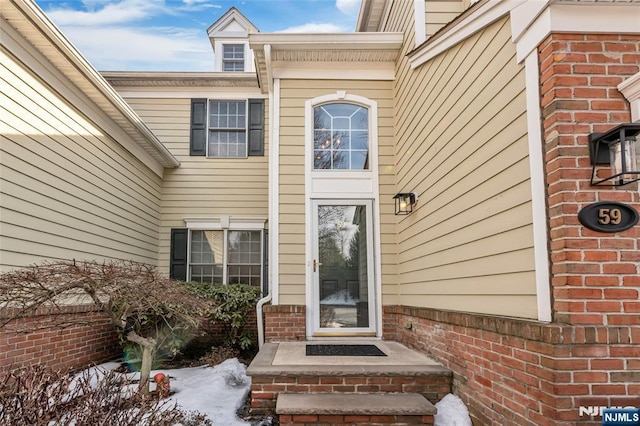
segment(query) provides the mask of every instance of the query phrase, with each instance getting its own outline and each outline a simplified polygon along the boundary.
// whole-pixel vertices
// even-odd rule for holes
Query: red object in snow
[[[159,397],[163,398],[168,396],[170,392],[170,380],[169,376],[168,376],[163,373],[158,373],[153,376],[156,386],[156,390]]]

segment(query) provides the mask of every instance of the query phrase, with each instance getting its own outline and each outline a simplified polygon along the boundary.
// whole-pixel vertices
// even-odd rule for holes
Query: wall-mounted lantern
[[[640,172],[637,143],[640,132],[640,123],[626,123],[618,126],[605,133],[593,133],[589,135],[589,143],[591,164],[593,165],[591,177],[591,185],[612,186],[622,186],[640,180]],[[610,169],[596,166],[600,164],[610,164]]]
[[[395,201],[395,215],[408,215],[413,211],[413,207],[417,201],[417,196],[413,193],[398,193],[393,197]]]

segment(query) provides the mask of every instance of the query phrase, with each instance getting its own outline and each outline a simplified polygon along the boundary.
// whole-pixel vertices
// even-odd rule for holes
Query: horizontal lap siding
[[[457,17],[463,11],[465,6],[463,0],[445,0],[438,1],[430,0],[426,0],[425,7],[426,36],[430,36],[434,34],[448,23]]]
[[[280,272],[279,276],[280,304],[305,304],[305,242],[306,234],[305,211],[305,169],[304,165],[305,145],[305,102],[316,97],[335,93],[339,90],[346,90],[348,94],[362,96],[378,102],[378,149],[380,196],[380,204],[383,302],[387,304],[397,303],[397,271],[395,267],[397,260],[395,229],[395,219],[393,212],[394,179],[393,174],[393,111],[392,82],[382,81],[306,80],[281,80],[280,132],[280,203],[279,208],[280,238],[279,251]]]
[[[524,67],[515,61],[515,49],[510,39],[509,20],[503,19],[412,71],[407,60],[402,59],[397,71],[396,92],[396,128],[397,132],[396,167],[398,190],[415,191],[419,196],[417,210],[411,215],[398,218],[398,233],[400,303],[406,305],[533,318],[537,315],[535,286],[529,161],[528,156]],[[397,19],[411,13],[409,6],[399,3],[392,11],[391,27],[387,31],[402,30],[400,22],[411,22],[410,18]],[[404,48],[408,50],[414,45],[409,39]]]
[[[0,109],[2,133],[0,176],[0,250],[0,271],[48,260],[72,259],[83,260],[124,259],[156,264],[157,258],[161,179],[115,141],[96,127],[6,52],[2,50],[0,84],[3,88]]]
[[[268,217],[268,211],[268,116],[265,125],[265,155],[238,159],[216,159],[189,155],[190,111],[190,98],[167,99],[129,98],[126,100],[154,133],[181,163],[179,168],[165,170],[162,192],[162,207],[160,233],[159,266],[164,272],[168,272],[169,265],[171,228],[185,227],[184,217],[218,217],[222,215],[250,217]],[[265,110],[268,111],[268,101],[265,101]]]

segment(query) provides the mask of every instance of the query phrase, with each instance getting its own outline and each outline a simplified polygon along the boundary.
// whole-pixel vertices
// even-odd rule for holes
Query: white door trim
[[[377,278],[380,267],[375,252],[377,238],[374,231],[375,213],[374,199],[312,199],[311,204],[311,232],[307,239],[311,241],[312,248],[311,253],[312,260],[307,266],[307,275],[310,279],[306,280],[311,284],[307,292],[311,297],[311,304],[307,304],[307,318],[311,325],[307,329],[308,338],[328,336],[332,337],[342,335],[351,337],[355,335],[372,335],[379,336],[380,323],[379,321],[380,299],[378,282]],[[319,307],[320,301],[320,295],[319,274],[318,270],[314,270],[314,259],[319,260],[318,245],[318,226],[317,219],[319,206],[342,206],[364,206],[366,210],[367,266],[368,288],[368,327],[338,328],[321,328]]]

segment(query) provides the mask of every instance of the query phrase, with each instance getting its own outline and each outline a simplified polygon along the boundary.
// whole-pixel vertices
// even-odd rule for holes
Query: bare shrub
[[[240,354],[238,349],[232,347],[226,346],[217,346],[211,348],[205,355],[200,358],[201,361],[212,367],[217,365],[223,362],[228,359],[237,358]]]
[[[87,370],[78,375],[74,375],[51,370],[42,366],[35,366],[0,376],[0,425],[23,426],[47,426],[51,424],[58,426],[87,426],[104,425],[135,426],[212,425],[211,421],[201,414],[193,412],[185,412],[168,400],[159,400],[148,395],[132,392],[135,387],[132,381],[121,375],[112,371],[98,373]]]
[[[186,335],[199,326],[202,315],[210,309],[208,301],[197,296],[149,265],[132,262],[108,262],[101,264],[94,262],[47,262],[27,268],[13,271],[0,275],[0,326],[9,324],[13,319],[32,316],[40,307],[46,307],[53,313],[50,317],[53,323],[61,327],[72,325],[64,322],[64,317],[55,315],[57,309],[70,304],[92,304],[110,316],[112,323],[121,329],[125,340],[139,346],[141,354],[141,377],[139,389],[144,392],[149,391],[149,376],[153,359],[160,344],[179,345]]]

